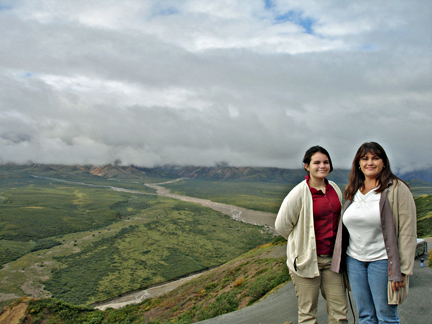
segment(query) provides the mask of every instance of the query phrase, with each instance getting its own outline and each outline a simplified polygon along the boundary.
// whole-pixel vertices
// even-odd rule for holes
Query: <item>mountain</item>
[[[212,167],[194,166],[166,165],[147,168],[133,165],[127,166],[114,165],[110,164],[100,166],[86,165],[31,164],[27,165],[8,164],[0,165],[0,173],[6,174],[18,171],[22,173],[33,174],[48,176],[56,176],[61,175],[66,178],[91,175],[106,179],[116,179],[159,178],[170,179],[178,177],[195,178],[209,180],[255,181],[258,182],[274,182],[295,184],[303,180],[306,173],[303,169],[289,169],[266,167],[234,167],[224,163],[220,163]],[[419,180],[432,183],[432,168],[396,175],[406,181]],[[349,169],[334,169],[328,178],[339,184],[344,184],[348,182]]]
[[[48,164],[28,164],[22,165],[9,163],[7,164],[0,165],[0,173],[2,177],[13,177],[18,174],[25,175],[34,175],[55,177],[60,176],[66,179],[93,176],[105,179],[129,179],[152,178],[172,178],[177,175],[167,173],[157,169],[151,168],[141,168],[133,166],[122,166],[109,164],[101,166],[87,165],[70,165]]]
[[[303,180],[306,173],[301,169],[287,169],[277,168],[255,167],[233,167],[223,164],[219,164],[213,167],[187,166],[183,166],[167,165],[153,168],[171,174],[179,176],[177,177],[196,178],[210,180],[224,180],[247,181],[274,182],[285,182],[294,184]],[[333,171],[329,176],[330,179],[338,183],[345,183],[347,182],[349,170],[338,169]]]
[[[221,163],[212,167],[190,166],[185,166],[167,165],[153,168],[153,170],[160,170],[165,173],[176,175],[180,177],[195,178],[199,178],[209,180],[225,180],[248,181],[279,182],[297,183],[304,179],[306,172],[302,169],[290,169],[263,167],[234,167]],[[404,173],[397,173],[396,175],[405,181],[421,180],[425,182],[432,183],[432,168],[420,170]],[[348,183],[349,169],[335,169],[329,174],[328,178],[339,184],[343,184]]]
[[[402,179],[406,181],[413,180],[420,180],[432,183],[432,166],[431,168],[420,170],[412,171],[404,173],[398,176]]]

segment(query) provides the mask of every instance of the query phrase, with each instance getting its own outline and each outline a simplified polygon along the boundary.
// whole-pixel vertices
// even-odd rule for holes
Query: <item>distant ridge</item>
[[[49,177],[54,177],[59,176],[66,179],[91,175],[106,179],[124,179],[155,178],[173,178],[177,175],[167,173],[158,169],[150,168],[138,168],[134,166],[122,166],[109,164],[101,166],[87,165],[71,165],[49,164],[17,164],[9,163],[7,164],[0,164],[0,171],[3,177],[13,177],[14,173],[18,172],[22,174],[46,176]]]
[[[278,182],[298,183],[304,179],[306,172],[302,169],[285,169],[277,168],[255,167],[232,167],[224,164],[211,167],[187,166],[173,166],[167,165],[156,168],[171,174],[175,174],[180,177],[195,178],[209,180],[224,180],[247,181]],[[347,182],[349,170],[335,169],[329,176],[330,179],[338,183],[345,183]]]
[[[297,183],[303,180],[306,173],[303,169],[288,169],[264,167],[233,167],[222,163],[212,167],[188,166],[184,166],[166,165],[153,168],[164,172],[182,177],[194,178],[210,180],[225,180],[248,181],[280,182]],[[432,166],[431,168],[422,170],[414,171],[401,174],[396,172],[396,175],[405,181],[422,181],[432,183]],[[347,184],[350,169],[334,169],[327,178],[339,184]]]
[[[400,176],[400,178],[406,181],[415,180],[420,180],[432,183],[432,168],[427,169],[415,171],[411,171],[397,176]]]
[[[26,172],[30,174],[42,174],[46,176],[62,175],[66,177],[89,174],[106,179],[122,179],[146,177],[159,178],[174,178],[179,177],[192,178],[217,181],[218,180],[271,182],[298,183],[304,179],[305,173],[304,169],[287,169],[268,167],[234,167],[222,162],[212,167],[194,166],[165,165],[148,168],[131,165],[125,166],[109,164],[100,166],[88,165],[69,165],[47,164],[31,164],[21,165],[8,163],[0,166],[0,172],[11,172],[15,171]],[[432,184],[432,168],[416,171],[401,174],[397,174],[400,178],[406,181],[424,181]],[[339,184],[346,184],[348,180],[349,169],[334,169],[328,178]]]

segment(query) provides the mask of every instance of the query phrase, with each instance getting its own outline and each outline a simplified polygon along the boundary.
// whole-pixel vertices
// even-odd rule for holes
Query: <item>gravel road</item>
[[[182,285],[188,281],[197,277],[203,273],[193,275],[174,281],[166,283],[161,284],[147,289],[135,292],[127,293],[122,296],[103,303],[93,308],[103,310],[110,308],[118,309],[130,304],[134,304],[139,303],[149,298],[154,298],[164,294]]]

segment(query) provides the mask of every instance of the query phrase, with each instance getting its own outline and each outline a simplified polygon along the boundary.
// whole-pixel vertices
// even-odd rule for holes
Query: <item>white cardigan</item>
[[[316,246],[313,212],[313,204],[312,195],[305,179],[291,190],[282,203],[275,222],[275,228],[287,241],[287,265],[290,270],[301,277],[312,278],[320,275],[317,261]],[[330,185],[335,189],[340,201],[342,200],[342,194],[338,186],[334,182],[329,181]]]

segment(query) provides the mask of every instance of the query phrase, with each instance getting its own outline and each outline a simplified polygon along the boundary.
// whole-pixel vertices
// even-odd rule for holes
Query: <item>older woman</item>
[[[338,231],[331,269],[340,273],[345,264],[359,318],[359,323],[400,323],[397,309],[408,293],[409,276],[413,274],[413,268],[416,243],[416,208],[411,192],[405,183],[392,173],[387,155],[382,147],[378,143],[370,142],[362,145],[358,150],[354,158],[350,172],[348,185],[344,193],[345,199],[344,211]]]
[[[347,302],[344,283],[341,275],[330,270],[331,259],[340,215],[342,193],[335,183],[326,179],[327,175],[334,169],[328,152],[320,146],[314,146],[307,151],[303,159],[304,167],[307,172],[306,179],[292,189],[282,203],[275,222],[275,228],[281,235],[287,239],[287,264],[298,298],[298,323],[317,323],[317,313],[318,299],[320,290],[327,303],[327,308],[329,323],[347,323]]]

